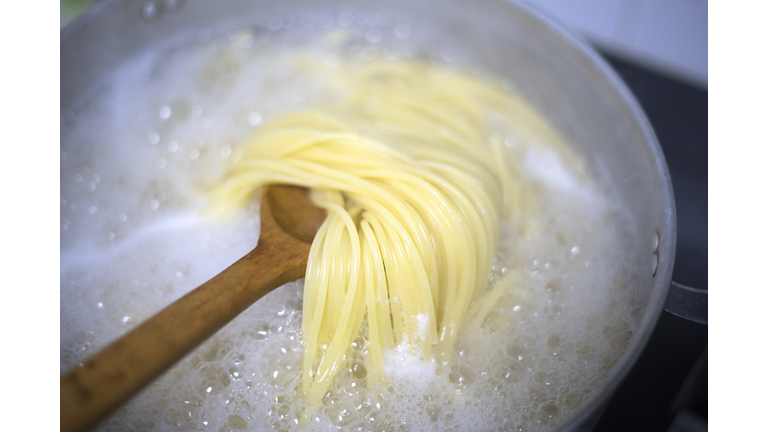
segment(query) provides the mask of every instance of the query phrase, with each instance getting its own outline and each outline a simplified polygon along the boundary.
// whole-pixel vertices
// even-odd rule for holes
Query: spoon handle
[[[83,431],[94,426],[105,417],[264,295],[284,284],[304,276],[310,245],[289,235],[276,224],[269,210],[269,204],[265,198],[262,203],[262,229],[257,247],[221,273],[167,307],[87,361],[60,378],[61,432]]]

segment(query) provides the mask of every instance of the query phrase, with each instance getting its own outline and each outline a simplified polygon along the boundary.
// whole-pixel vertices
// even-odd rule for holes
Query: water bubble
[[[522,361],[526,353],[524,345],[515,340],[506,340],[503,345],[503,349],[506,355],[510,356],[513,360]]]
[[[332,15],[325,13],[327,14],[322,14],[318,17],[317,22],[318,26],[322,28],[326,29],[332,26],[334,21],[334,17]]]
[[[231,150],[230,146],[226,145],[220,149],[220,154],[222,158],[228,158],[231,154],[232,151]]]
[[[245,419],[238,415],[230,415],[228,418],[229,425],[234,428],[237,429],[243,429],[247,428],[248,424],[248,423]]]
[[[430,421],[435,422],[437,421],[442,410],[442,408],[439,404],[429,403],[425,405],[425,410],[430,420]]]
[[[581,405],[583,400],[583,396],[579,393],[569,392],[564,398],[564,405],[569,409],[573,409],[577,408]]]
[[[113,232],[109,232],[107,236],[107,237],[109,240],[113,240],[115,238],[115,234]]]
[[[505,145],[509,148],[514,148],[517,144],[517,140],[514,136],[510,135],[507,135],[504,139],[504,141]]]
[[[622,352],[628,343],[631,337],[632,333],[630,330],[626,330],[617,334],[609,340],[609,345],[611,349],[618,352]]]
[[[574,246],[571,250],[571,254],[576,255],[580,254],[581,250],[582,249],[578,246]]]
[[[156,200],[152,200],[150,203],[150,208],[153,210],[155,210],[160,207],[158,206],[160,205],[158,201]]]
[[[390,47],[385,48],[384,53],[385,57],[390,60],[395,60],[400,57],[400,51],[398,47],[392,46],[388,46]]]
[[[130,320],[131,318],[128,316],[123,316],[121,320],[121,321],[123,324],[127,324]]]
[[[160,139],[160,138],[158,134],[154,132],[150,133],[148,138],[150,143],[154,145],[158,143]]]
[[[402,45],[401,52],[404,56],[409,58],[414,56],[417,53],[418,49],[415,44],[409,43]]]
[[[352,14],[348,13],[341,13],[337,18],[337,22],[340,26],[344,27],[348,27],[351,25],[354,20],[354,16]]]
[[[209,41],[212,37],[212,30],[207,28],[206,28],[199,30],[197,37],[200,42],[205,42]]]
[[[176,151],[177,150],[179,146],[177,142],[176,141],[172,141],[168,143],[168,151],[172,153]]]
[[[362,44],[360,40],[356,38],[351,38],[346,41],[344,45],[347,49],[351,51],[355,51],[360,48]]]
[[[83,180],[82,176],[78,174],[74,177],[74,181],[77,183],[81,182]]]
[[[102,309],[104,306],[105,305],[101,302],[99,302],[96,304],[97,308]]]
[[[87,189],[90,191],[94,191],[96,188],[95,184],[92,182],[90,182],[89,184],[88,182]]]
[[[248,116],[248,123],[254,126],[258,125],[262,122],[262,118],[261,113],[253,111],[255,112],[251,112]]]
[[[191,111],[191,115],[194,117],[198,117],[202,114],[203,110],[201,106],[197,105],[196,105],[192,107]]]
[[[253,35],[249,34],[246,34],[242,36],[238,42],[238,46],[241,48],[246,49],[250,48],[253,44],[254,40]]]
[[[404,39],[408,37],[411,33],[411,27],[405,24],[400,24],[396,26],[394,30],[395,34],[398,38]]]
[[[193,148],[189,150],[188,155],[190,159],[194,160],[198,158],[200,154],[199,150],[197,148]]]
[[[549,294],[554,295],[561,291],[563,284],[563,280],[559,277],[555,277],[546,282],[544,287],[546,292]]]
[[[282,17],[278,16],[271,16],[267,22],[267,25],[270,30],[277,30],[281,28],[283,24],[283,20]]]
[[[473,366],[467,365],[462,365],[459,370],[461,377],[461,382],[464,384],[468,384],[472,383],[475,379],[475,371]]]
[[[317,20],[313,15],[307,14],[302,19],[301,23],[304,28],[308,28],[309,29],[314,28],[317,23]]]
[[[128,218],[128,216],[126,214],[122,213],[119,215],[119,219],[121,222],[125,222]]]
[[[284,421],[288,421],[289,420],[289,416],[292,410],[291,411],[291,406],[288,404],[281,404],[278,408],[276,412],[279,418]]]
[[[266,339],[269,335],[269,329],[266,325],[262,325],[260,329],[256,331],[254,335],[253,336],[254,339],[258,340],[262,340]]]
[[[67,159],[67,154],[65,152],[61,151],[60,154],[60,160],[63,161]]]
[[[88,210],[89,214],[93,214],[97,212],[98,210],[98,208],[94,205],[93,205],[88,208]]]
[[[157,161],[157,167],[160,169],[164,168],[166,166],[167,162],[164,158],[159,158]]]
[[[377,51],[375,47],[369,46],[368,46],[361,50],[361,51],[360,55],[363,60],[370,61],[374,59],[377,55]]]
[[[366,40],[371,43],[375,43],[382,39],[382,31],[377,28],[372,28],[367,31],[366,30],[365,36]]]
[[[454,49],[450,47],[444,47],[441,51],[441,56],[443,60],[447,62],[451,62],[455,61],[457,57],[456,53]]]
[[[160,119],[164,120],[168,119],[171,115],[172,111],[170,107],[171,106],[164,106],[160,108],[159,115]]]
[[[351,368],[352,373],[355,378],[362,379],[366,377],[367,375],[367,370],[365,367],[363,363],[358,362],[354,362]]]
[[[558,346],[560,342],[560,336],[556,334],[553,334],[548,337],[546,341],[549,346],[554,348]]]
[[[365,17],[365,22],[368,26],[373,27],[378,26],[381,21],[381,17],[380,15],[376,13],[371,13],[373,14],[367,14]]]
[[[141,11],[141,17],[146,20],[152,20],[156,18],[160,13],[160,9],[158,5],[153,1],[148,1],[143,4]]]
[[[251,21],[253,25],[257,26],[261,26],[265,24],[267,19],[265,14],[258,12]]]
[[[287,30],[292,28],[294,26],[295,22],[295,21],[292,15],[288,15],[283,18],[282,27],[282,28]]]
[[[172,13],[180,10],[184,5],[184,0],[164,0],[163,3],[163,10],[167,13]]]
[[[226,37],[231,40],[235,40],[239,38],[240,36],[241,31],[239,27],[235,26],[229,28],[226,32]]]
[[[539,412],[543,414],[546,418],[551,419],[557,415],[559,411],[556,404],[551,402],[547,402],[539,406]]]

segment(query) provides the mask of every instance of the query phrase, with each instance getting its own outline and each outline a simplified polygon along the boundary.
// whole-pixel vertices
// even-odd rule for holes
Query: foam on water
[[[438,360],[401,348],[385,353],[385,383],[368,389],[365,326],[350,348],[341,371],[307,426],[298,423],[306,408],[301,396],[301,317],[303,280],[285,285],[255,304],[102,424],[99,430],[372,430],[549,430],[583,403],[617,361],[637,324],[632,297],[639,267],[627,221],[602,189],[554,154],[519,145],[509,150],[530,173],[541,216],[532,226],[501,225],[502,239],[488,285],[512,270],[516,286],[492,308],[477,332],[462,334],[453,350]],[[197,42],[160,48],[133,58],[95,88],[92,96],[62,115],[61,214],[61,372],[70,369],[166,305],[201,284],[252,249],[259,238],[258,202],[222,221],[204,216],[206,187],[216,181],[239,143],[263,123],[283,112],[335,99],[340,91],[324,85],[330,71],[384,54],[390,60],[418,52],[408,38],[412,29],[403,23],[380,23],[373,17],[337,17],[337,24],[324,15],[304,25],[305,32],[330,32],[314,46],[292,49],[324,67],[309,67],[293,58],[266,28],[272,18],[253,28],[233,27],[199,33]],[[437,56],[462,68],[453,50]],[[425,331],[429,323],[419,320],[419,328]],[[368,34],[377,24],[382,32]]]

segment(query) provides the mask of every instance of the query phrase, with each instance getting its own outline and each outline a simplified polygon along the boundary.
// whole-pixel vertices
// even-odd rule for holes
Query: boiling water
[[[461,335],[449,363],[425,362],[397,350],[385,354],[386,385],[366,388],[365,327],[349,350],[345,364],[309,425],[299,425],[303,404],[300,391],[302,280],[291,283],[266,296],[100,425],[100,430],[374,430],[550,430],[586,400],[616,363],[638,323],[633,297],[639,259],[627,220],[581,166],[567,167],[557,155],[528,147],[511,134],[505,142],[530,175],[542,215],[532,226],[503,225],[501,246],[489,278],[489,285],[508,272],[516,272],[517,287],[498,301],[477,333]],[[217,181],[242,140],[278,114],[337,99],[344,90],[327,84],[330,71],[377,58],[431,57],[408,40],[411,28],[401,23],[342,15],[338,17],[320,16],[301,27],[312,43],[301,48],[279,40],[286,30],[264,17],[259,25],[199,31],[190,41],[160,48],[129,60],[62,116],[61,191],[61,372],[69,370],[119,336],[240,258],[256,245],[259,231],[258,201],[223,221],[205,216],[205,190]],[[472,70],[472,65],[444,48],[430,58],[441,66]]]

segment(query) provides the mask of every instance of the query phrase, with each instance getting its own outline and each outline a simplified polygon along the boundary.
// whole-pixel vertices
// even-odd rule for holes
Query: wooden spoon
[[[85,362],[60,378],[61,432],[88,430],[229,322],[256,301],[279,286],[304,276],[312,240],[327,215],[310,201],[307,189],[292,186],[270,185],[263,188],[261,204],[261,232],[256,248],[215,277],[178,300]]]

